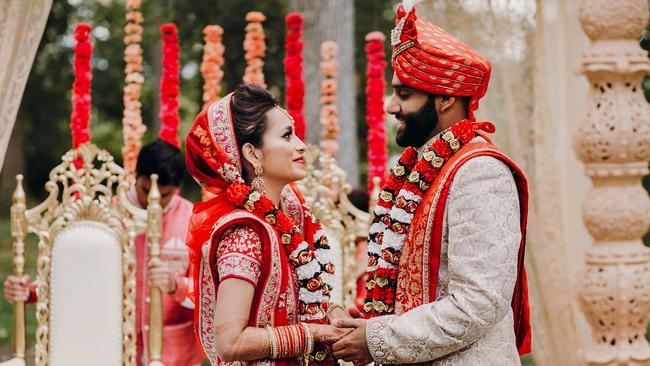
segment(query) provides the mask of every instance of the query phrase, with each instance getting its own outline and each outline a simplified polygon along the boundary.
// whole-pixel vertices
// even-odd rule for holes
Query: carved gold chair
[[[24,256],[25,238],[28,233],[34,233],[38,240],[37,283],[35,366],[136,365],[135,302],[136,281],[135,236],[146,232],[152,256],[159,255],[159,243],[162,225],[162,211],[156,176],[152,176],[152,186],[147,210],[138,209],[126,199],[129,188],[123,169],[115,163],[108,152],[89,143],[66,153],[62,158],[62,163],[53,169],[45,186],[50,196],[34,208],[27,209],[25,194],[22,187],[22,176],[17,176],[17,184],[11,209],[11,231],[13,242],[15,276],[24,275]],[[160,293],[151,293],[150,348],[153,364],[159,364],[162,344],[162,319]],[[14,357],[10,364],[25,364],[25,303],[15,303],[14,308]],[[82,166],[77,168],[74,161],[82,161]]]
[[[339,167],[335,158],[323,153],[318,147],[312,145],[308,147],[305,157],[307,172],[307,176],[298,184],[314,214],[321,222],[323,227],[327,231],[330,244],[335,254],[336,282],[332,297],[332,301],[344,304],[346,306],[353,306],[356,298],[356,282],[359,274],[357,270],[356,251],[357,238],[368,236],[369,214],[358,209],[349,201],[348,196],[352,189],[347,182],[347,174]]]

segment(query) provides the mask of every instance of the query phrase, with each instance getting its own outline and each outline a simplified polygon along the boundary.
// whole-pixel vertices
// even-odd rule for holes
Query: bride
[[[327,239],[318,222],[306,206],[300,193],[292,183],[305,177],[304,143],[295,135],[292,117],[278,106],[273,96],[263,88],[252,84],[238,87],[234,92],[215,102],[198,116],[188,134],[186,142],[186,157],[188,170],[197,182],[214,197],[208,201],[195,204],[188,237],[194,278],[195,328],[204,350],[213,365],[235,362],[243,364],[293,365],[307,362],[332,365],[327,346],[349,332],[329,325],[330,320],[349,316],[341,306],[328,303],[334,277],[334,269]]]

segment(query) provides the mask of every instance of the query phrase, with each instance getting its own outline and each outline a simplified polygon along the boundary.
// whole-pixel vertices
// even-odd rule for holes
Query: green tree
[[[61,155],[71,147],[71,138],[69,124],[71,87],[74,76],[72,70],[74,40],[73,36],[74,26],[81,21],[93,25],[93,66],[91,127],[93,142],[110,151],[120,164],[121,160],[122,133],[121,129],[123,74],[123,41],[126,10],[124,1],[88,1],[70,0],[54,2],[24,94],[16,127],[24,138],[24,156],[30,168],[26,175],[26,187],[32,200],[44,198],[43,186],[48,177],[48,173],[60,160]],[[235,0],[225,1],[198,0],[194,1],[171,1],[161,7],[159,2],[143,2],[142,11],[145,18],[143,40],[145,82],[141,98],[143,118],[148,130],[142,142],[150,141],[159,128],[157,121],[158,80],[160,75],[160,26],[167,22],[175,22],[179,28],[181,52],[181,95],[180,100],[181,136],[186,132],[202,105],[202,82],[199,67],[202,58],[203,28],[209,24],[220,24],[224,29],[224,43],[226,48],[223,86],[225,90],[233,90],[241,81],[245,66],[243,54],[245,15],[248,11],[263,11],[266,15],[267,53],[265,71],[267,82],[274,94],[281,98],[284,89],[283,58],[285,0],[259,1]],[[193,183],[185,185],[188,194],[196,196],[198,191]],[[3,203],[3,212],[8,212],[7,203]]]
[[[73,35],[74,26],[81,21],[93,25],[93,66],[91,131],[93,142],[106,149],[121,163],[122,127],[123,49],[123,41],[126,9],[124,0],[68,0],[54,2],[25,90],[15,129],[22,137],[24,158],[30,171],[24,171],[29,198],[36,200],[44,198],[45,192],[43,187],[50,170],[59,163],[61,155],[71,147],[71,137],[69,125],[71,88],[74,76],[72,70],[74,40]],[[142,142],[150,141],[158,130],[158,82],[160,71],[160,26],[167,22],[174,22],[178,25],[181,50],[181,95],[180,100],[181,136],[185,134],[202,105],[202,80],[199,70],[203,49],[203,28],[209,24],[220,24],[224,29],[225,60],[223,86],[224,91],[233,90],[241,81],[245,68],[243,45],[245,21],[245,14],[250,11],[262,11],[267,17],[264,27],[266,32],[267,48],[265,76],[270,89],[283,103],[285,82],[283,66],[285,25],[284,18],[288,10],[287,0],[172,0],[165,2],[143,2],[141,10],[145,17],[143,40],[145,82],[141,98],[143,118],[148,130]],[[396,1],[355,1],[354,36],[357,103],[356,120],[344,123],[356,123],[360,147],[359,158],[362,168],[366,159],[365,87],[365,70],[364,35],[377,29],[388,34],[392,26]],[[196,186],[188,176],[183,188],[184,193],[196,199],[198,192]],[[0,206],[4,215],[8,214],[8,200]],[[385,54],[390,55],[390,48],[387,41]],[[391,74],[390,67],[386,73],[389,82]],[[363,175],[359,181],[366,182]]]

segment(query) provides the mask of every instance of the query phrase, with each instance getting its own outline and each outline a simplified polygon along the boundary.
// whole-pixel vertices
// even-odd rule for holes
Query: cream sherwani
[[[507,165],[498,159],[488,156],[480,156],[471,159],[459,168],[452,182],[444,215],[436,301],[422,305],[400,315],[391,315],[374,318],[367,322],[367,343],[373,359],[380,364],[426,363],[433,365],[490,365],[499,366],[520,365],[515,339],[511,301],[517,275],[518,254],[521,238],[519,197],[513,176]]]

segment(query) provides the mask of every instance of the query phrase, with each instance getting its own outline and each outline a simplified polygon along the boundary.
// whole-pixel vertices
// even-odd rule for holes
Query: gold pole
[[[158,189],[157,182],[158,176],[155,174],[151,174],[151,186],[148,198],[148,204],[147,208],[148,214],[148,223],[147,238],[149,249],[149,261],[160,258],[160,242],[162,231],[162,208],[160,204],[160,193]],[[162,308],[162,296],[161,289],[157,287],[150,287],[149,330],[149,359],[150,363],[157,363],[161,362],[162,352],[162,321],[163,317]]]
[[[14,275],[20,277],[24,275],[24,269],[25,259],[24,257],[26,229],[26,196],[22,186],[23,175],[16,175],[17,186],[13,195],[12,204],[10,213],[11,217],[11,233],[13,240],[13,250],[14,254],[13,263]],[[25,304],[22,300],[13,304],[13,353],[16,358],[25,359],[26,340],[25,331],[26,326],[25,319]]]

